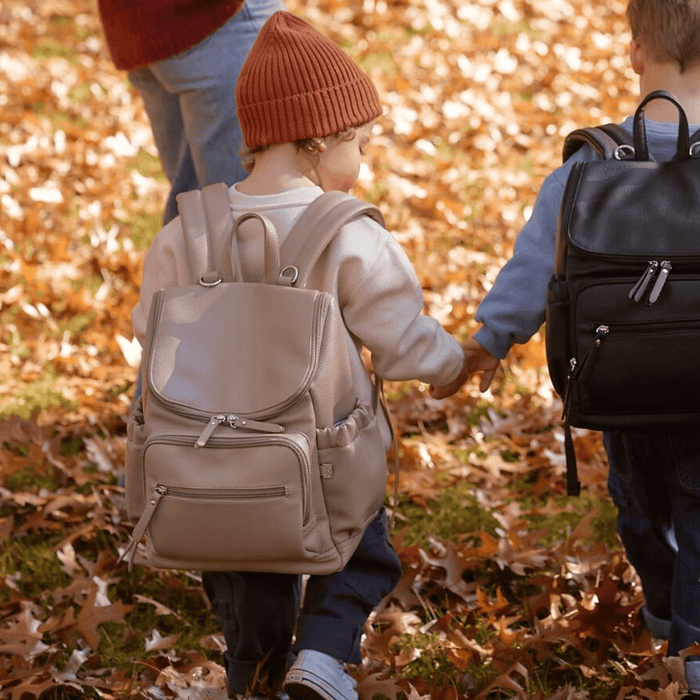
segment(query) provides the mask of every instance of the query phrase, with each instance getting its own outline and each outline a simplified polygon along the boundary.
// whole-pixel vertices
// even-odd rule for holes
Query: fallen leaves
[[[119,601],[111,604],[97,584],[90,589],[85,602],[78,615],[76,629],[83,637],[92,650],[97,650],[100,640],[98,629],[100,625],[109,622],[122,623],[126,614],[133,608]]]
[[[224,640],[196,574],[115,569],[118,550],[126,540],[123,493],[117,482],[125,450],[124,423],[141,351],[131,333],[130,312],[138,297],[143,248],[158,229],[167,189],[139,96],[108,58],[93,0],[6,0],[0,8],[0,578],[0,690],[11,700],[63,697],[212,699],[225,697]],[[460,500],[454,509],[482,508],[492,519],[441,539],[431,532],[421,544],[404,544],[408,520],[399,507],[394,539],[405,569],[400,584],[373,614],[363,636],[363,663],[353,670],[363,700],[379,693],[393,700],[492,698],[672,700],[684,685],[681,660],[668,660],[637,618],[642,596],[636,575],[614,543],[600,541],[595,528],[608,495],[599,434],[575,431],[580,474],[590,501],[563,499],[564,463],[558,401],[547,378],[540,335],[515,348],[491,391],[481,396],[472,383],[446,402],[433,401],[421,385],[390,385],[392,410],[400,439],[399,494],[435,521],[439,493],[468,484],[475,502]],[[541,180],[559,162],[562,137],[575,126],[620,118],[633,110],[637,94],[628,60],[624,0],[588,4],[580,0],[365,0],[359,3],[287,0],[289,9],[303,15],[351,51],[376,82],[384,105],[356,192],[377,203],[417,269],[428,311],[460,338],[472,331],[477,303],[492,284],[532,206]]]

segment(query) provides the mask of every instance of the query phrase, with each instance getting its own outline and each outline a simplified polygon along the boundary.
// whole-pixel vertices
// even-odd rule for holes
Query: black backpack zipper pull
[[[648,305],[655,303],[658,299],[671,271],[672,267],[671,262],[666,260],[661,262],[661,266],[656,280],[648,298]]]
[[[561,418],[561,420],[565,421],[569,412],[571,399],[571,391],[572,383],[577,367],[577,361],[575,357],[570,358],[570,367],[567,376],[563,400],[563,408]]]
[[[601,324],[596,327],[592,346],[588,349],[580,362],[577,362],[576,358],[570,358],[570,370],[567,378],[563,401],[563,405],[562,420],[567,421],[571,405],[572,397],[572,386],[574,382],[581,382],[585,376],[584,371],[592,365],[594,357],[603,341],[609,334],[610,330],[609,325]]]
[[[635,302],[639,302],[641,299],[656,271],[659,265],[658,261],[654,260],[650,260],[645,271],[629,292],[629,299],[633,299]]]

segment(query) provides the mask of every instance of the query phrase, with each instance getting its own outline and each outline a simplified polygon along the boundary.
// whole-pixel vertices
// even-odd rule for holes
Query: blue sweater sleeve
[[[553,272],[558,215],[567,178],[573,163],[591,157],[593,150],[583,147],[563,165],[549,175],[544,181],[538,195],[531,217],[519,233],[512,256],[500,271],[492,288],[483,299],[477,310],[476,320],[483,325],[474,337],[483,347],[496,357],[504,358],[514,343],[526,343],[542,324],[545,316],[548,285]]]

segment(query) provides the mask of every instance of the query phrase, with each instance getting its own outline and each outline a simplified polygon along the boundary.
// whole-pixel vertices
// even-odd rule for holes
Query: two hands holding
[[[473,338],[469,338],[462,344],[465,356],[464,366],[458,377],[449,384],[430,387],[430,395],[436,399],[443,399],[457,392],[473,372],[482,372],[479,387],[482,392],[488,389],[500,365],[500,359],[490,353]]]

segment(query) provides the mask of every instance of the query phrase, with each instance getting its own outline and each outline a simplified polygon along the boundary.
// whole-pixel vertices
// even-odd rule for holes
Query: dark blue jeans
[[[260,661],[264,661],[262,674],[268,673],[268,684],[273,688],[281,683],[293,655],[304,649],[320,651],[348,663],[361,663],[360,644],[364,624],[373,609],[397,584],[401,574],[401,563],[388,537],[385,513],[383,508],[366,530],[357,549],[343,570],[328,575],[309,577],[301,603],[301,579],[298,575],[243,572],[203,572],[204,588],[222,624],[227,647],[224,657],[231,692],[243,694]]]
[[[628,558],[640,576],[648,610],[657,620],[670,621],[668,654],[674,656],[700,639],[700,431],[695,428],[673,431],[605,433],[604,440],[610,464],[608,485],[611,496],[618,510],[618,530]],[[686,663],[686,676],[692,689],[700,693],[700,657],[691,657]]]

